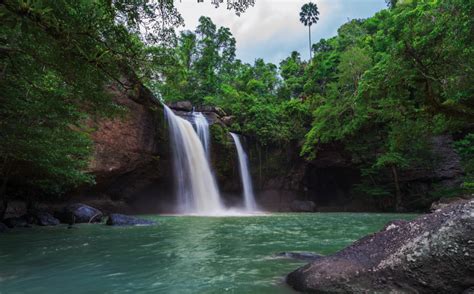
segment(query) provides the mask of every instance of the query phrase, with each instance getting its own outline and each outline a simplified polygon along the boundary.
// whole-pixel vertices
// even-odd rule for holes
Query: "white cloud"
[[[194,30],[198,23],[199,17],[203,15],[211,18],[216,25],[230,28],[237,42],[237,57],[246,62],[252,62],[257,58],[263,58],[267,61],[277,63],[282,59],[289,55],[291,51],[296,50],[302,53],[303,59],[309,56],[308,29],[299,22],[299,13],[302,5],[309,0],[256,0],[256,4],[239,17],[232,12],[225,9],[225,5],[217,9],[210,4],[210,0],[200,3],[195,0],[183,0],[180,2],[176,0],[176,6],[184,18],[186,25],[184,29]],[[312,27],[312,38],[313,42],[323,38],[327,38],[336,34],[337,28],[349,19],[358,18],[367,18],[386,6],[384,0],[316,0],[320,14],[320,21]]]

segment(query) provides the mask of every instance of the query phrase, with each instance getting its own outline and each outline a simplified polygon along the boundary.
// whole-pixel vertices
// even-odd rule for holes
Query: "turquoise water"
[[[103,225],[79,225],[74,229],[68,229],[64,226],[27,229],[18,229],[9,233],[0,235],[0,293],[208,293],[292,293],[283,282],[284,275],[301,266],[304,262],[273,258],[273,254],[285,251],[311,251],[323,254],[331,254],[363,236],[381,229],[386,222],[396,219],[412,219],[415,215],[382,214],[317,213],[313,214],[277,214],[255,217],[225,217],[151,216],[147,218],[159,221],[160,225],[151,227],[111,227]]]

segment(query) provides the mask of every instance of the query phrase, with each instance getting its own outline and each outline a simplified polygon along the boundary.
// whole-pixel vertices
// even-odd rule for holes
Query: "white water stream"
[[[231,135],[235,143],[238,155],[239,163],[239,167],[244,193],[244,204],[246,212],[255,212],[257,209],[257,207],[253,190],[252,180],[251,179],[248,166],[248,157],[244,150],[239,137],[237,134],[231,133]]]
[[[210,168],[203,145],[200,140],[191,123],[184,119],[175,115],[171,109],[165,105],[165,112],[169,126],[171,146],[174,159],[174,173],[176,185],[179,212],[184,213],[207,215],[215,215],[224,214],[224,208],[221,202],[217,185]]]

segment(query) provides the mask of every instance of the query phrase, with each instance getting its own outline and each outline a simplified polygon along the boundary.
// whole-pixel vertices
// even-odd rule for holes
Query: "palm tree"
[[[301,9],[300,16],[300,20],[304,25],[309,27],[309,42],[310,56],[310,60],[312,59],[311,40],[311,27],[312,25],[317,23],[319,19],[319,13],[317,5],[314,3],[310,2],[308,3],[303,5]]]

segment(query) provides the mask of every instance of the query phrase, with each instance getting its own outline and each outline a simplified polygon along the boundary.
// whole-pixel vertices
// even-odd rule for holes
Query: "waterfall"
[[[242,146],[240,139],[238,135],[233,133],[230,133],[236,145],[238,156],[239,162],[239,166],[241,178],[244,190],[244,201],[245,209],[249,212],[257,210],[257,206],[255,200],[252,184],[252,181],[249,173],[248,164],[248,158]]]
[[[196,130],[199,137],[203,145],[207,159],[210,160],[210,141],[209,124],[205,116],[200,112],[194,112],[193,110],[193,118],[196,126]]]
[[[180,212],[210,215],[218,214],[223,212],[223,208],[215,179],[212,174],[203,146],[191,123],[184,119],[175,115],[170,108],[164,105],[165,112],[169,126],[171,147],[173,153],[174,169],[174,173],[177,191]]]

